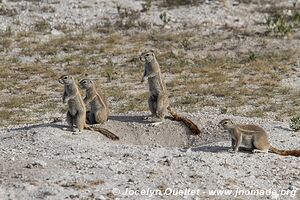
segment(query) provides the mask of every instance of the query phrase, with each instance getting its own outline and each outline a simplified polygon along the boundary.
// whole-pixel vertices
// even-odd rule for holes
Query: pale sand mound
[[[145,113],[133,113],[128,116],[114,114],[105,126],[120,136],[121,140],[117,142],[111,141],[100,134],[89,131],[76,135],[61,129],[64,125],[60,123],[14,128],[0,131],[0,199],[121,199],[182,199],[182,196],[148,196],[124,194],[113,194],[117,187],[121,192],[125,192],[126,188],[132,191],[151,190],[159,190],[168,192],[172,189],[199,189],[197,196],[186,191],[185,199],[232,199],[233,195],[214,196],[208,193],[213,189],[232,189],[234,193],[238,189],[246,189],[246,194],[251,190],[269,190],[288,193],[288,197],[274,194],[265,196],[251,196],[241,195],[244,191],[240,191],[239,199],[264,199],[268,198],[289,199],[295,195],[294,199],[300,198],[299,191],[294,190],[300,188],[299,171],[300,173],[299,158],[291,157],[284,157],[273,154],[255,154],[244,152],[233,154],[227,152],[230,143],[226,135],[216,128],[219,120],[228,116],[223,116],[200,114],[190,115],[201,128],[204,134],[200,137],[188,135],[189,131],[178,122],[168,120],[160,126],[152,127],[142,121],[142,117]],[[260,119],[252,119],[233,117],[238,122],[252,122],[265,128],[270,134],[270,139],[274,146],[289,148],[299,148],[300,140],[299,133],[292,132],[287,129],[287,124]],[[182,148],[194,144],[191,148]]]

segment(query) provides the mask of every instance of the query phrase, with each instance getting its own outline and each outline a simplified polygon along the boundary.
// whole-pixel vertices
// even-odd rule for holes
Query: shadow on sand
[[[126,122],[124,123],[131,122],[132,122],[144,124],[149,124],[154,123],[148,120],[144,120],[145,115],[144,117],[143,115],[141,116],[123,116],[111,115],[110,117],[109,115],[109,120],[117,121],[122,122]],[[166,117],[166,119],[173,120],[174,120],[174,119],[170,117]]]
[[[189,149],[193,152],[200,152],[198,151],[213,153],[228,152],[231,147],[220,146],[214,145],[215,146],[208,145],[204,145],[199,147],[193,147]],[[239,152],[246,153],[251,153],[251,150],[250,150],[246,148],[240,147],[239,150]],[[178,150],[182,152],[187,152],[189,148],[183,148],[181,149]]]
[[[39,124],[26,126],[17,128],[12,128],[8,130],[15,131],[20,131],[29,130],[35,128],[49,127],[61,129],[69,127],[66,125],[54,123],[45,123],[43,124]]]
[[[294,131],[291,129],[286,127],[280,126],[275,126],[275,128],[287,131]]]

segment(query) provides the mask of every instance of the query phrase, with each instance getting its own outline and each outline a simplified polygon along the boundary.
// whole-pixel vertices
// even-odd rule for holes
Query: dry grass
[[[189,30],[185,31],[121,31],[111,30],[100,35],[93,29],[74,32],[71,30],[64,35],[52,37],[42,41],[38,38],[47,32],[47,27],[40,26],[39,30],[14,34],[8,31],[0,42],[0,52],[8,53],[7,49],[21,48],[17,55],[0,58],[0,83],[1,104],[0,125],[4,126],[10,123],[34,123],[43,112],[65,112],[65,105],[61,104],[62,86],[56,83],[61,74],[71,74],[77,79],[85,78],[86,73],[91,78],[97,79],[112,104],[114,112],[143,111],[148,110],[147,105],[148,92],[146,84],[143,91],[134,91],[139,83],[143,72],[143,64],[138,61],[138,54],[145,49],[154,49],[162,69],[173,104],[183,110],[188,111],[194,111],[206,106],[217,107],[223,112],[239,115],[260,117],[264,116],[281,117],[293,115],[300,107],[296,90],[281,85],[281,80],[293,74],[292,67],[297,61],[297,52],[291,51],[279,51],[272,54],[270,50],[254,52],[240,53],[235,57],[210,55],[201,58],[196,52],[206,45],[213,45],[229,38],[221,38],[217,35],[203,38],[193,31]],[[25,62],[19,59],[23,57],[36,58],[31,62]],[[250,110],[244,111],[246,106],[250,106]]]
[[[290,72],[290,68],[284,63],[288,62],[295,63],[296,61],[295,52],[283,53],[268,55],[258,55],[255,60],[246,59],[247,55],[235,59],[227,58],[214,58],[209,55],[206,59],[194,60],[195,63],[198,63],[199,67],[195,67],[185,68],[184,72],[191,77],[185,78],[179,76],[168,84],[169,88],[176,88],[172,91],[176,104],[187,106],[191,105],[197,107],[221,105],[229,110],[232,108],[236,108],[249,105],[258,106],[268,103],[265,98],[269,99],[274,98],[278,100],[276,103],[270,104],[262,108],[256,109],[246,113],[242,110],[235,113],[240,115],[261,117],[266,115],[271,112],[279,113],[287,108],[284,105],[286,97],[290,99],[295,94],[291,92],[289,88],[280,85],[280,81]],[[200,97],[212,98],[213,102],[200,101]],[[260,102],[260,98],[265,100]]]
[[[50,24],[49,22],[45,20],[40,20],[42,21],[37,21],[34,25],[34,30],[38,32],[44,32],[49,30],[50,28]]]
[[[17,10],[13,8],[11,8],[7,6],[5,5],[7,4],[1,3],[0,8],[0,15],[2,15],[12,17],[18,14]]]
[[[196,5],[200,3],[202,3],[205,1],[193,0],[163,0],[160,5],[163,7],[172,7],[183,6],[187,6]]]

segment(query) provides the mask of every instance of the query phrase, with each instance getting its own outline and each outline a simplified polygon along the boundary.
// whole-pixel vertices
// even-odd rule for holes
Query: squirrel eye
[[[64,75],[63,79],[67,79],[69,77],[65,76]]]
[[[149,56],[151,54],[147,53],[146,56]]]

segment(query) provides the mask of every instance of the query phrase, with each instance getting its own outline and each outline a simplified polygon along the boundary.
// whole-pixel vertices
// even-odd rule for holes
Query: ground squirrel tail
[[[271,152],[272,152],[279,155],[286,156],[291,156],[300,157],[300,150],[284,150],[278,149],[272,146],[270,146],[270,148]]]
[[[92,127],[88,125],[87,124],[84,128],[88,130],[100,132],[101,133],[108,138],[112,140],[119,140],[119,137],[110,131],[104,128],[98,127],[92,126],[94,127]]]
[[[201,133],[201,132],[196,124],[189,119],[185,117],[181,116],[178,114],[169,106],[168,109],[169,112],[176,121],[181,121],[191,130],[193,134],[198,135]]]

